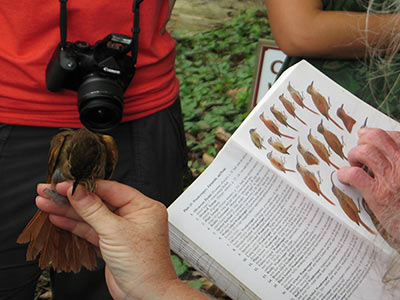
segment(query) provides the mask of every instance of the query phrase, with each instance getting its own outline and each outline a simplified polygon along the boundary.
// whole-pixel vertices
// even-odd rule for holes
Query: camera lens
[[[122,119],[123,103],[123,91],[121,86],[116,82],[110,79],[93,75],[87,78],[81,85],[78,90],[78,111],[79,109],[81,123],[87,128],[95,132],[108,132],[118,125]]]

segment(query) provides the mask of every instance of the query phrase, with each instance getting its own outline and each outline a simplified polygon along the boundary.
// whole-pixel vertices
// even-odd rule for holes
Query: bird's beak
[[[73,195],[75,191],[77,186],[78,186],[79,183],[78,180],[75,180],[73,183],[73,187],[71,195]]]

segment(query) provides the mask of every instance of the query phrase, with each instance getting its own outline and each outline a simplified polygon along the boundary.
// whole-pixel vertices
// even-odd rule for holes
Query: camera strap
[[[67,0],[60,0],[60,21],[59,19],[60,25],[60,37],[61,39],[60,44],[61,48],[64,48],[66,43],[67,37],[67,10],[66,6]]]
[[[145,0],[133,0],[133,4],[132,11],[134,15],[133,22],[133,26],[131,30],[132,32],[132,41],[128,49],[131,51],[131,55],[133,60],[134,66],[136,67],[137,58],[138,54],[139,39],[140,27],[140,20],[139,5]],[[60,30],[60,47],[64,49],[67,39],[67,7],[66,5],[68,0],[59,0],[60,4],[60,26],[59,24]]]
[[[140,4],[145,0],[134,0],[133,2],[133,6],[132,10],[134,14],[133,26],[132,31],[132,42],[130,48],[131,46],[131,55],[133,59],[134,66],[136,67],[137,58],[138,54],[139,43],[140,23],[140,17],[139,8]]]

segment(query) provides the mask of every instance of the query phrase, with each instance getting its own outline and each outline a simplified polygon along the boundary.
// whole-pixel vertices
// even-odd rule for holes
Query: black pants
[[[15,242],[19,234],[36,211],[34,201],[36,194],[36,185],[40,182],[45,182],[46,178],[48,147],[50,140],[60,129],[54,128],[19,126],[0,124],[0,299],[32,300],[36,283],[40,273],[36,262],[26,262],[25,258],[26,250],[26,245],[20,245]],[[133,186],[151,198],[159,200],[168,206],[182,191],[182,179],[187,161],[186,145],[181,112],[180,103],[178,99],[172,106],[145,118],[121,124],[111,134],[115,138],[119,152],[119,160],[114,174],[113,179]],[[111,299],[104,281],[104,266],[101,261],[99,270],[92,272],[85,270],[78,274],[66,273],[51,273],[53,295],[53,299],[58,300],[66,299],[70,300]]]

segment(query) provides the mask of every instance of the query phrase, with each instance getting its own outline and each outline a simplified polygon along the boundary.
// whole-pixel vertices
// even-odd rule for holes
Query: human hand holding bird
[[[52,189],[46,192],[57,203],[62,203],[64,198],[55,192],[55,185],[60,182],[68,180],[73,180],[73,192],[79,184],[83,184],[88,192],[94,192],[96,188],[96,179],[109,179],[112,175],[118,159],[118,153],[116,145],[111,136],[93,133],[83,128],[76,130],[67,130],[59,133],[53,137],[50,146],[48,162],[47,182],[51,183]],[[82,266],[90,270],[96,266],[96,249],[85,240],[69,232],[58,229],[49,221],[48,213],[38,210],[34,216],[17,239],[18,243],[29,243],[26,256],[27,260],[34,260],[40,252],[39,266],[43,269],[51,263],[55,271],[79,272]]]

